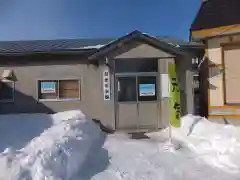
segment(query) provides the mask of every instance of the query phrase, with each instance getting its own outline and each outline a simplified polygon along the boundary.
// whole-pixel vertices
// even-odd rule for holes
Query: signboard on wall
[[[169,75],[167,74],[161,74],[161,93],[163,98],[169,98],[170,96],[170,84]]]
[[[156,92],[155,91],[155,84],[139,84],[139,96],[155,96]]]
[[[110,100],[110,95],[111,91],[110,86],[110,74],[108,69],[105,69],[103,72],[103,92],[104,100]]]
[[[41,93],[56,93],[56,82],[41,82]]]

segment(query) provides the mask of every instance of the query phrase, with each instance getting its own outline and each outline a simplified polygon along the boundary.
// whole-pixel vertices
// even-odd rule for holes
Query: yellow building
[[[191,26],[190,35],[191,40],[204,43],[206,55],[201,64],[201,69],[200,73],[201,79],[201,89],[203,97],[201,104],[203,108],[203,114],[209,117],[209,119],[213,119],[218,121],[227,123],[240,124],[240,9],[239,11],[240,4],[240,0],[204,0]]]

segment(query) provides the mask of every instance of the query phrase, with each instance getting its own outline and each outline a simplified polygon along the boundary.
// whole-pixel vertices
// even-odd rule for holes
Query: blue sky
[[[196,14],[202,0],[116,0],[2,0],[0,3],[0,40],[22,40],[45,39],[79,38],[91,38],[116,37],[124,35],[133,30],[138,30],[155,35],[163,35],[177,37],[184,39],[188,39],[190,25]]]

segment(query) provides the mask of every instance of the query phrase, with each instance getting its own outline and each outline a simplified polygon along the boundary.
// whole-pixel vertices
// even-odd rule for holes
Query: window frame
[[[116,88],[115,93],[117,94],[116,98],[116,102],[119,104],[123,104],[144,103],[149,103],[158,102],[159,100],[159,82],[159,74],[154,72],[152,73],[127,73],[115,74],[115,78],[116,84],[115,83]],[[122,77],[128,78],[130,77],[134,77],[135,79],[136,85],[135,83],[136,89],[136,100],[134,101],[119,101],[118,88],[118,82],[119,78],[123,78]],[[139,100],[139,88],[138,79],[141,77],[152,77],[156,78],[155,90],[156,96],[156,100],[148,100],[150,101],[143,100]]]
[[[226,70],[227,69],[229,68],[226,68],[226,61],[227,59],[225,55],[225,51],[230,50],[228,49],[232,50],[235,49],[239,50],[240,49],[240,45],[239,42],[235,42],[237,43],[222,43],[220,47],[221,47],[222,59],[222,64],[220,64],[222,68],[223,69],[225,70],[223,71],[221,76],[222,76],[223,93],[223,101],[224,105],[233,106],[233,107],[235,106],[239,106],[240,104],[240,102],[229,102],[229,99],[227,97],[228,91],[227,93],[229,84],[227,82],[228,77],[229,79],[228,75],[229,76]],[[219,68],[220,66],[215,66]],[[232,77],[231,77],[229,78],[234,78]]]
[[[159,66],[158,66],[159,64],[158,59],[160,58],[149,57],[145,57],[147,58],[115,58],[114,60],[115,74],[120,74],[118,75],[125,74],[133,74],[150,73],[158,73],[159,71]],[[117,63],[123,61],[121,62],[127,63],[125,62],[130,62],[130,66],[135,60],[135,62],[139,61],[141,64],[141,60],[142,60],[142,64],[144,64],[143,61],[146,61],[146,63],[146,64],[150,62],[147,62],[148,61],[154,61],[152,62],[156,63],[156,67],[157,69],[153,71],[121,71],[117,70],[116,66],[120,66],[120,64],[117,65]],[[122,64],[123,66],[126,65],[125,66],[128,64]]]
[[[137,93],[138,93],[137,90],[137,85],[136,76],[120,76],[116,78],[117,88],[117,99],[116,97],[117,103],[125,103],[123,104],[128,103],[137,103],[138,101],[137,96],[138,98]],[[135,91],[135,100],[120,100],[119,97],[120,99],[119,93],[121,90],[121,85],[119,79],[121,78],[134,78],[134,80],[135,84],[134,82],[135,88],[134,87]],[[119,86],[120,84],[120,91],[118,91]]]
[[[12,85],[12,99],[6,99],[4,100],[0,99],[0,103],[14,103],[15,99],[15,82],[11,80],[6,79],[2,79],[1,82],[10,82]]]
[[[36,84],[37,88],[37,98],[38,102],[47,102],[45,101],[54,102],[56,101],[59,102],[78,101],[81,101],[82,99],[82,78],[78,78],[74,77],[73,78],[69,78],[55,79],[38,79]],[[79,86],[78,93],[78,98],[61,98],[60,100],[59,95],[59,82],[62,81],[67,81],[70,80],[78,81],[78,88]],[[40,84],[40,82],[44,82],[45,81],[57,81],[58,89],[57,94],[57,98],[55,99],[41,99],[40,96],[41,92],[39,91],[41,91],[39,86]]]

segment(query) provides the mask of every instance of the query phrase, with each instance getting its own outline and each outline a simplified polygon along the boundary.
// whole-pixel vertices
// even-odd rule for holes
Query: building
[[[240,72],[239,67],[240,63],[239,59],[240,55],[240,13],[239,8],[240,4],[239,0],[208,0],[202,2],[201,6],[191,26],[190,32],[192,41],[204,43],[205,47],[206,55],[204,59],[201,63],[201,72],[200,70],[201,81],[200,85],[201,89],[202,100],[201,104],[202,110],[202,114],[209,117],[209,119],[224,123],[229,123],[238,124],[240,116],[240,95],[239,91],[240,83]]]
[[[193,90],[193,78],[194,70],[192,64],[192,59],[199,58],[203,55],[203,49],[201,45],[173,39],[165,37],[154,37],[138,31],[134,31],[126,35],[115,40],[111,39],[85,39],[57,40],[6,42],[0,42],[0,72],[2,76],[0,95],[0,113],[25,113],[48,112],[55,112],[67,110],[80,109],[89,117],[94,119],[98,119],[106,126],[115,129],[157,129],[167,126],[169,111],[169,88],[167,72],[168,63],[176,63],[180,83],[182,110],[182,114],[193,113],[194,109]]]

